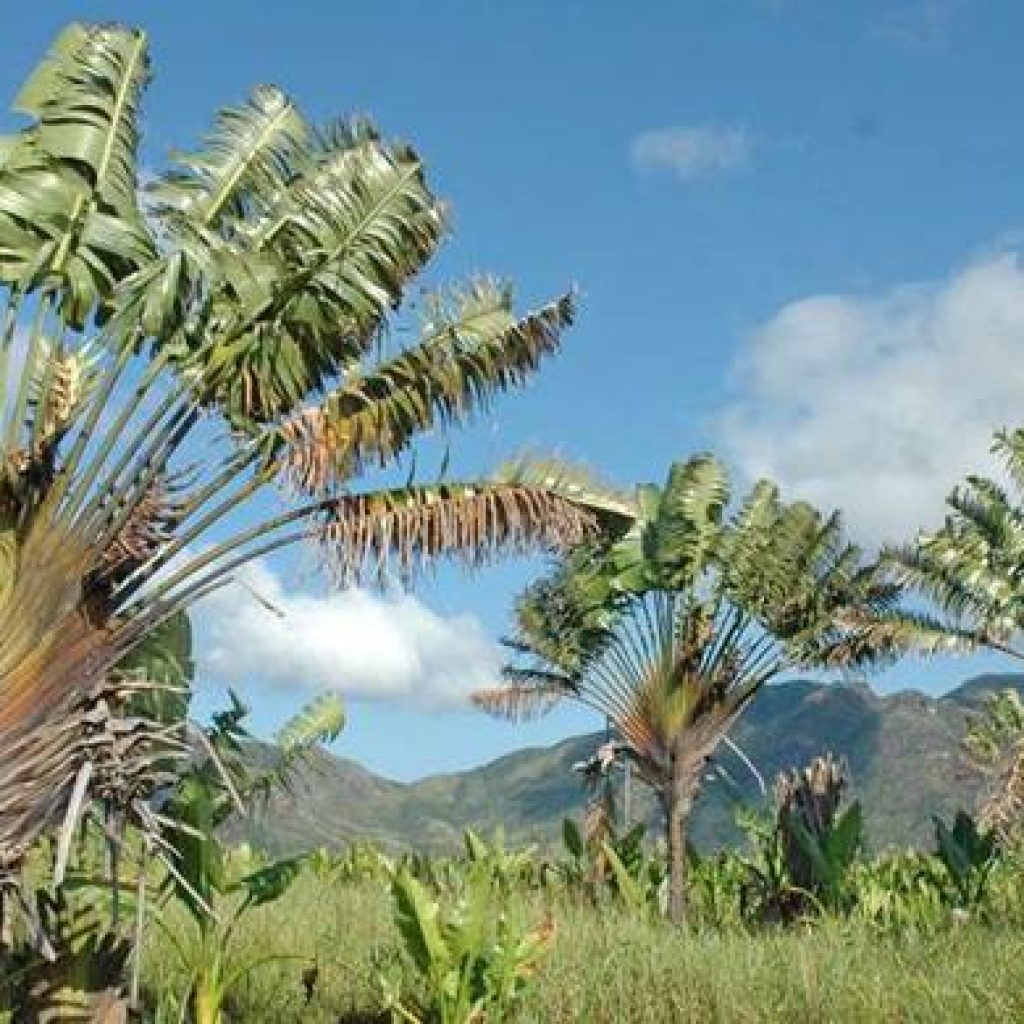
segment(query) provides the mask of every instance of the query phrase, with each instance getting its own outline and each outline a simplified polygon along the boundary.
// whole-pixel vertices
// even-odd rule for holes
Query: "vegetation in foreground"
[[[177,819],[192,828],[179,838],[177,878],[157,871],[124,877],[125,892],[112,894],[102,870],[102,834],[84,835],[57,904],[40,889],[38,905],[56,949],[49,963],[22,952],[0,993],[16,1009],[11,1021],[43,1019],[32,1006],[87,1006],[92,1016],[55,1018],[100,1021],[111,974],[129,967],[128,944],[114,941],[102,922],[119,911],[140,924],[146,901],[160,908],[136,934],[132,1000],[142,1020],[224,1024],[228,1021],[404,1021],[410,1024],[479,1024],[502,1021],[850,1020],[1016,1020],[1023,1008],[1024,851],[1016,834],[999,837],[964,812],[949,823],[935,818],[933,850],[868,858],[860,804],[843,802],[848,781],[843,764],[828,755],[776,779],[773,807],[739,814],[749,840],[743,851],[703,857],[689,850],[690,914],[685,930],[668,923],[669,869],[663,844],[645,844],[643,825],[621,832],[616,826],[613,793],[599,785],[582,828],[566,819],[561,853],[548,858],[467,832],[461,857],[388,856],[367,843],[273,862],[247,847],[226,847],[211,832],[239,798],[254,807],[267,788],[287,784],[289,766],[315,740],[341,727],[337,706],[314,707],[298,717],[280,736],[285,754],[276,769],[254,772],[240,766],[242,707],[222,714],[207,738],[226,774],[210,758],[186,774],[172,802]],[[970,737],[982,760],[1011,735],[1021,706],[1014,693],[994,699]]]
[[[725,889],[715,893],[702,869],[690,910],[702,923],[683,933],[659,919],[640,915],[613,896],[597,908],[583,896],[516,885],[503,902],[503,911],[524,935],[550,918],[552,945],[509,1015],[488,1020],[577,1022],[782,1021],[1015,1021],[1024,1015],[1024,892],[1017,867],[995,878],[986,900],[992,914],[963,919],[950,908],[935,907],[931,918],[922,909],[920,923],[889,927],[863,907],[851,916],[829,915],[795,928],[744,926],[736,898]],[[427,986],[398,929],[387,879],[318,873],[310,864],[281,901],[254,912],[240,927],[237,956],[248,961],[267,960],[231,993],[231,1019],[250,1021],[388,1021],[387,993],[399,992],[410,1009],[430,1004]],[[175,1020],[173,994],[182,991],[185,978],[166,936],[160,935],[146,951],[144,977],[155,1020]],[[424,1020],[470,1019],[424,1015]]]

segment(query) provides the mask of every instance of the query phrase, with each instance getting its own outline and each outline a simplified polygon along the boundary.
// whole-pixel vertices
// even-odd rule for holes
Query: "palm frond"
[[[256,252],[244,247],[219,263],[228,271],[214,306],[225,323],[225,338],[205,359],[204,374],[231,415],[263,422],[293,410],[369,348],[383,326],[386,315],[399,302],[404,286],[434,253],[444,228],[441,207],[427,186],[418,156],[409,148],[370,142],[331,156],[289,186],[285,210],[268,212],[278,227]]]
[[[288,720],[275,737],[277,743],[286,754],[319,744],[330,742],[339,736],[345,724],[345,715],[343,703],[337,694],[324,694],[307,704],[299,713]]]
[[[38,71],[27,80],[15,107],[36,121],[22,133],[0,170],[0,278],[25,290],[53,278],[62,282],[62,310],[69,323],[81,326],[89,310],[109,297],[115,284],[151,259],[155,251],[136,199],[137,106],[150,72],[145,33],[108,26],[72,26],[63,33]]]
[[[573,299],[570,294],[518,321],[513,315],[509,288],[483,279],[435,310],[425,324],[422,342],[366,374],[354,376],[317,407],[289,418],[280,429],[286,446],[285,475],[291,486],[313,493],[324,493],[359,472],[368,458],[385,465],[408,446],[414,436],[439,422],[446,424],[463,420],[471,411],[485,409],[492,394],[523,384],[538,369],[541,359],[557,350],[563,329],[572,323]]]
[[[215,228],[262,215],[289,183],[297,157],[301,157],[309,129],[293,102],[276,87],[256,86],[245,105],[221,109],[201,151],[176,156],[178,168],[165,174],[149,187],[156,206],[155,214],[164,218],[172,231],[181,226],[179,215],[200,226]]]
[[[991,451],[1001,457],[1006,468],[1019,491],[1024,492],[1024,428],[1018,428],[1014,430],[1001,430],[995,433]]]
[[[312,755],[319,746],[334,741],[341,733],[345,724],[344,706],[340,696],[334,693],[324,693],[310,702],[280,728],[274,738],[280,753],[272,767],[250,778],[245,786],[246,794],[258,807],[265,804],[274,792],[280,790],[291,791],[296,770],[303,764],[309,764]]]
[[[567,550],[587,539],[595,527],[594,517],[587,507],[545,489],[489,482],[413,487],[342,497],[329,503],[315,536],[335,577],[347,583],[369,576],[383,582],[392,566],[400,577],[407,579],[432,559],[454,553],[471,565],[481,564],[502,551]]]
[[[612,596],[609,582],[604,574],[590,569],[598,566],[602,545],[592,541],[578,547],[558,564],[552,573],[530,585],[515,603],[516,633],[508,646],[564,674],[578,676],[599,656],[612,638],[607,624],[614,616],[608,611]]]
[[[832,669],[860,668],[895,662],[908,654],[931,656],[973,653],[981,648],[979,633],[929,615],[901,609],[865,612],[851,609],[837,615],[837,629],[822,633],[808,642],[796,660],[811,666],[817,665]]]
[[[980,632],[1003,635],[1015,625],[1015,591],[1011,574],[992,570],[987,563],[986,550],[979,549],[976,539],[962,534],[957,538],[948,532],[919,538],[916,545],[890,548],[883,553],[884,560],[901,586],[912,588],[930,599],[964,628],[972,628]]]
[[[729,500],[729,485],[724,467],[713,456],[701,455],[682,463],[673,464],[661,494],[658,512],[646,539],[650,559],[664,577],[666,586],[671,589],[682,589],[692,585],[703,573],[720,537],[723,515]]]
[[[471,701],[474,706],[495,717],[515,722],[529,721],[546,715],[565,698],[578,695],[578,689],[571,678],[552,672],[535,671],[509,667],[502,671],[506,681],[500,686],[477,690],[471,696]]]
[[[561,459],[524,456],[498,467],[493,478],[506,484],[545,489],[585,504],[601,519],[603,533],[614,536],[633,523],[637,515],[636,504],[632,497],[598,478],[587,468]]]

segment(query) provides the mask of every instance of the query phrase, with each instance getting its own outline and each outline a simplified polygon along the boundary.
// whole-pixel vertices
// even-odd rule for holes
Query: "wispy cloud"
[[[867,541],[901,540],[942,521],[944,496],[969,472],[994,468],[989,449],[995,428],[1024,425],[1024,264],[1016,253],[1004,252],[976,259],[944,280],[897,287],[869,296],[817,295],[788,304],[751,335],[736,368],[737,398],[719,417],[719,437],[748,478],[771,476],[793,493],[827,508],[841,507],[854,531]]]
[[[464,706],[471,690],[496,684],[501,655],[476,619],[470,615],[441,616],[410,596],[384,597],[361,589],[322,595],[291,589],[264,563],[249,567],[240,577],[245,587],[233,586],[210,597],[197,611],[196,620],[201,632],[199,670],[205,677],[229,684],[252,683],[281,689],[302,688],[338,692],[355,697],[401,702],[429,709]]]
[[[672,173],[682,180],[687,181],[716,172],[733,170],[744,165],[749,160],[751,145],[748,134],[743,128],[706,125],[678,125],[643,131],[634,138],[630,147],[631,164],[638,170],[647,172],[662,171]]]
[[[874,35],[900,46],[911,49],[941,49],[947,45],[952,35],[957,17],[965,6],[964,0],[913,0],[902,5],[890,9],[884,19],[875,27]]]

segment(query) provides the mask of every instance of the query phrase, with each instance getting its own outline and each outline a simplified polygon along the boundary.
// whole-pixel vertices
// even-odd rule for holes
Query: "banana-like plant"
[[[802,821],[796,820],[792,822],[793,833],[800,848],[809,865],[813,879],[813,888],[820,892],[822,905],[831,910],[838,910],[843,896],[843,886],[847,875],[863,843],[863,817],[860,803],[855,801],[836,820],[820,833],[811,832]]]
[[[666,880],[664,863],[657,858],[650,858],[645,854],[642,843],[644,825],[637,825],[621,839],[602,840],[600,844],[601,855],[610,870],[610,878],[613,895],[636,915],[665,914]]]
[[[815,758],[807,767],[780,773],[775,782],[775,800],[777,811],[777,828],[790,882],[798,896],[812,897],[830,909],[837,910],[843,895],[843,882],[864,842],[862,808],[857,800],[839,814],[843,793],[848,783],[848,768],[829,754]],[[794,912],[804,911],[803,901],[798,898],[790,910]]]
[[[961,810],[956,814],[952,829],[937,816],[933,816],[936,841],[936,855],[944,866],[955,909],[970,911],[977,909],[985,899],[991,873],[998,860],[999,850],[994,833],[982,827],[968,814]]]
[[[576,479],[519,464],[493,479],[358,488],[361,472],[394,465],[419,433],[463,420],[498,393],[529,380],[572,320],[574,301],[568,294],[531,314],[516,315],[510,287],[486,278],[424,300],[417,316],[399,315],[405,291],[434,254],[445,234],[444,207],[428,186],[419,155],[362,121],[313,128],[286,94],[261,85],[243,105],[222,110],[198,150],[181,155],[140,194],[137,161],[140,99],[150,74],[146,35],[120,26],[73,24],[61,34],[14,102],[29,125],[0,144],[0,522],[0,889],[10,893],[27,850],[47,830],[69,836],[96,800],[152,831],[159,828],[148,797],[172,781],[167,757],[188,754],[185,737],[152,702],[152,682],[123,667],[133,650],[227,580],[242,563],[305,539],[314,543],[336,582],[407,576],[436,555],[459,554],[475,564],[500,551],[571,547],[585,538],[599,516],[624,510],[592,507]],[[414,329],[413,343],[396,349],[387,342],[395,325]]]
[[[873,861],[861,861],[853,865],[846,879],[852,902],[851,915],[881,930],[904,935],[910,932],[931,931],[948,924],[949,916],[944,897],[942,871],[937,868],[931,855],[919,852],[890,853]]]
[[[232,988],[258,965],[237,956],[235,931],[247,912],[281,898],[299,874],[305,858],[294,857],[256,866],[237,863],[239,856],[231,857],[216,832],[234,811],[246,811],[288,780],[304,756],[318,745],[336,739],[344,725],[344,713],[337,696],[327,695],[312,703],[283,726],[275,738],[281,756],[269,769],[253,770],[245,757],[251,739],[242,724],[248,709],[234,697],[232,708],[215,716],[214,725],[204,733],[202,748],[205,752],[180,778],[162,811],[176,823],[165,839],[171,847],[173,869],[166,877],[163,896],[164,910],[172,899],[187,911],[191,921],[186,928],[166,924],[163,913],[157,918],[188,976],[188,987],[181,1000],[196,1024],[221,1024],[224,1004]]]
[[[426,1006],[409,1007],[395,978],[381,977],[388,1006],[396,1018],[414,1024],[469,1024],[506,1019],[521,999],[532,975],[549,951],[555,936],[554,922],[549,916],[531,931],[518,926],[507,918],[500,905],[502,894],[488,865],[470,864],[467,869],[461,893],[453,905],[443,905],[403,867],[396,872],[392,885],[396,924],[406,950],[424,981]]]
[[[553,574],[530,587],[516,606],[516,631],[508,644],[523,657],[508,667],[504,686],[476,694],[476,704],[492,713],[515,719],[542,713],[562,699],[578,700],[612,721],[640,775],[657,793],[664,808],[670,867],[670,917],[679,923],[686,916],[686,826],[710,756],[760,688],[782,673],[806,666],[841,668],[864,665],[900,652],[910,633],[923,638],[929,623],[894,614],[900,591],[843,538],[838,516],[823,517],[805,502],[783,503],[772,483],[758,482],[734,514],[728,515],[729,491],[724,468],[709,455],[673,465],[664,486],[639,486],[633,500],[637,516],[627,530],[579,548],[557,565]]]
[[[472,829],[465,830],[463,838],[466,860],[471,871],[489,873],[498,892],[507,896],[516,886],[526,887],[533,884],[537,875],[536,846],[531,845],[520,849],[510,849],[506,847],[503,830],[499,828],[488,842]]]

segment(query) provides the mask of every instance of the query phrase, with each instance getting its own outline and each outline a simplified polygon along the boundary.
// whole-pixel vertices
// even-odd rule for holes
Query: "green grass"
[[[929,936],[882,937],[854,923],[828,922],[797,932],[679,934],[666,925],[634,919],[611,907],[600,911],[560,901],[554,908],[558,931],[554,952],[538,976],[517,1022],[589,1024],[721,1022],[975,1022],[1024,1020],[1024,933],[1016,926],[963,925]],[[281,901],[252,915],[239,934],[242,957],[255,959],[284,954],[299,959],[266,962],[238,987],[231,1018],[248,1022],[350,1023],[380,1020],[381,996],[377,978],[381,970],[401,972],[409,992],[416,992],[415,974],[399,949],[386,889],[379,883],[326,885],[307,872]],[[145,977],[149,993],[180,991],[181,981],[168,942],[155,931],[145,954]],[[545,909],[540,896],[513,897],[508,913],[536,921]],[[311,1005],[304,1004],[301,970],[316,959],[321,972]]]

